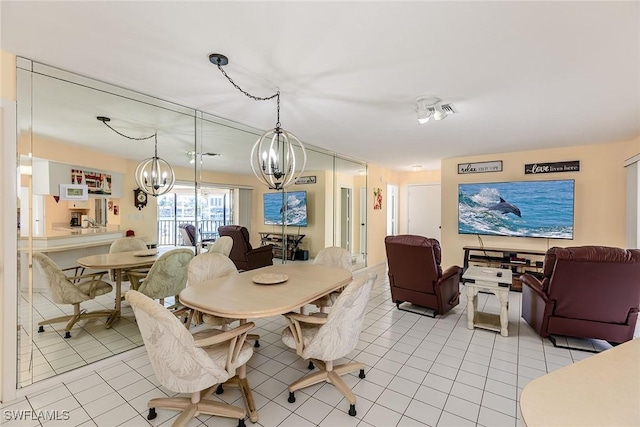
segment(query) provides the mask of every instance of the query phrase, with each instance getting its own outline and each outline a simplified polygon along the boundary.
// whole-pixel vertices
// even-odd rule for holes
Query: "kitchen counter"
[[[93,228],[71,227],[54,227],[44,235],[33,235],[32,242],[34,251],[45,252],[62,251],[77,248],[84,248],[94,246],[110,245],[114,241],[124,236],[118,226],[108,226],[106,227]],[[23,252],[27,250],[29,237],[23,235],[20,239],[20,247]]]
[[[77,259],[86,256],[108,253],[111,242],[123,237],[123,233],[118,226],[113,226],[94,228],[59,226],[52,229],[44,235],[36,235],[31,238],[33,252],[45,253],[61,268],[77,266]],[[29,272],[28,258],[26,254],[29,247],[29,237],[23,235],[20,239],[20,254],[19,258],[22,278],[20,286],[22,291],[26,291],[29,287],[28,282]],[[33,268],[33,292],[45,292],[47,289],[38,269]]]

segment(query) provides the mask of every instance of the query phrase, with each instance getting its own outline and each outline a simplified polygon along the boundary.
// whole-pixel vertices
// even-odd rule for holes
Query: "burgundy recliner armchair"
[[[441,265],[441,248],[438,240],[416,235],[385,236],[385,242],[388,264],[388,273],[391,290],[392,299],[400,310],[400,303],[407,302],[434,310],[438,314],[444,314],[454,307],[459,304],[459,282],[462,268],[458,266],[452,266],[443,272]]]
[[[237,270],[250,270],[271,265],[273,265],[273,256],[272,245],[261,246],[254,249],[250,243],[249,233],[246,227],[237,225],[228,225],[218,227],[218,236],[230,236],[233,240],[233,246],[229,258],[235,263]]]
[[[522,294],[522,316],[535,330],[541,337],[549,337],[555,345],[552,334],[576,337],[601,339],[614,343],[621,343],[632,339],[636,325],[640,302],[640,249],[627,250],[618,248],[598,246],[585,246],[581,247],[552,248],[547,251],[544,262],[542,281],[527,273],[519,277],[523,283]]]

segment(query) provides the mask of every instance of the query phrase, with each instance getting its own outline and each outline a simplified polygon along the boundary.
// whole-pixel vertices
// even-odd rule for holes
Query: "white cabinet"
[[[71,200],[73,201],[68,201],[68,205],[69,209],[90,209],[89,200]]]
[[[32,158],[33,194],[44,195],[59,195],[59,184],[71,184],[72,169],[79,169],[83,170],[87,168],[82,166],[70,165],[38,158]],[[105,173],[111,176],[111,194],[95,194],[94,196],[98,198],[119,198],[123,196],[124,178],[123,174],[111,171],[106,171],[95,169],[95,173]]]

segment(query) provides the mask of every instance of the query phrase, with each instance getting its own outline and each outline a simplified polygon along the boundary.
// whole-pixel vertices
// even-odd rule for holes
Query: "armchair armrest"
[[[302,323],[317,325],[321,325],[327,322],[326,314],[321,313],[317,313],[306,315],[291,312],[284,315],[295,342],[296,346],[296,351],[298,355],[302,354],[304,347],[304,342],[301,324]]]
[[[229,348],[227,354],[227,359],[225,363],[225,368],[231,376],[235,375],[235,370],[237,366],[237,361],[246,339],[249,330],[256,325],[252,322],[248,322],[228,331],[222,331],[218,329],[211,329],[202,333],[198,333],[194,334],[194,342],[195,346],[200,348],[229,342]],[[204,338],[198,339],[198,335],[206,335]]]
[[[64,276],[75,285],[79,285],[82,283],[91,282],[89,289],[89,295],[91,299],[95,298],[95,293],[97,289],[97,285],[101,282],[104,275],[108,273],[107,271],[99,271],[90,273],[71,276]],[[77,272],[80,268],[84,272],[84,267],[73,267],[62,270],[74,270]],[[82,279],[90,279],[88,280],[80,280]]]
[[[273,245],[269,244],[268,245],[262,246],[257,247],[248,252],[248,254],[253,254],[272,253]]]
[[[314,313],[307,315],[297,313],[292,312],[284,314],[285,318],[290,319],[294,321],[311,324],[325,324],[327,321],[327,315],[324,313]]]
[[[73,270],[74,271],[73,276],[78,276],[84,274],[85,269],[86,268],[78,265],[77,266],[65,268],[60,269],[64,272]],[[69,276],[66,277],[70,278]]]
[[[251,329],[256,325],[252,322],[249,322],[227,331],[223,331],[219,329],[212,329],[199,333],[194,333],[194,343],[196,347],[206,347],[223,343],[241,335],[246,335],[250,329]],[[198,337],[199,334],[205,336],[201,338]]]
[[[546,294],[543,290],[543,286],[541,281],[531,274],[526,273],[519,276],[519,278],[523,284],[527,286],[536,294],[546,302],[550,301],[549,300]]]
[[[107,271],[97,271],[99,272],[94,272],[85,274],[70,276],[65,276],[69,281],[75,282],[79,280],[80,279],[93,278],[97,277],[97,280],[101,280],[102,276],[108,273]]]
[[[136,290],[138,290],[143,280],[147,275],[148,271],[127,270],[122,273],[127,275],[131,284],[131,289]]]
[[[443,272],[441,279],[441,281],[445,281],[451,277],[455,276],[456,275],[460,275],[462,271],[462,268],[454,265],[455,266],[451,266],[444,271]]]
[[[436,286],[436,294],[439,295],[440,299],[439,305],[443,305],[439,309],[440,313],[445,313],[459,303],[459,299],[460,293],[459,286],[462,270],[460,266],[453,265],[446,269],[438,280]]]
[[[67,279],[71,281],[74,285],[78,285],[86,283],[90,283],[89,290],[89,296],[91,299],[95,298],[95,294],[99,283],[102,282],[102,277],[109,272],[105,271],[99,271],[97,272],[89,273],[80,275],[72,276],[66,276]],[[75,267],[71,268],[65,270],[75,269]],[[89,279],[87,280],[80,280],[82,279]]]
[[[246,254],[247,263],[249,264],[249,269],[257,268],[265,266],[272,264],[273,254],[273,245],[266,245],[255,248],[248,252]]]

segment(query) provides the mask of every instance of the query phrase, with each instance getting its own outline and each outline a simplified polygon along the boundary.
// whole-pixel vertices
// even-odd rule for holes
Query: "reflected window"
[[[201,189],[197,197],[193,185],[178,185],[169,193],[158,197],[158,245],[163,246],[191,246],[192,242],[186,242],[180,230],[181,226],[192,224],[197,230],[197,242],[218,238],[218,227],[231,224],[233,216],[232,207],[232,190],[227,188],[220,188],[208,186]]]

